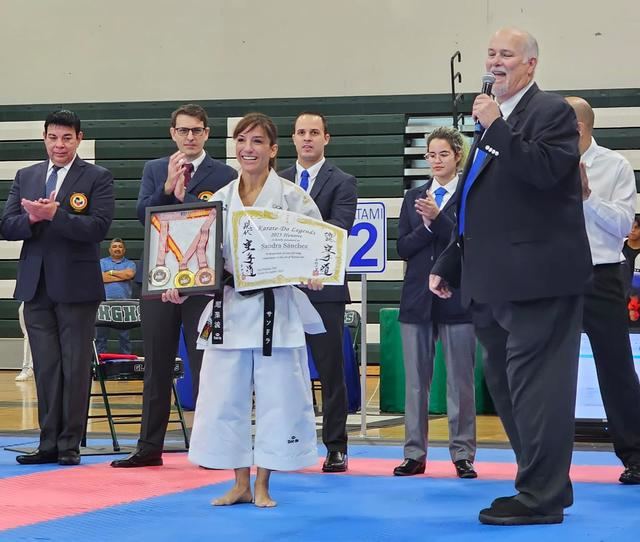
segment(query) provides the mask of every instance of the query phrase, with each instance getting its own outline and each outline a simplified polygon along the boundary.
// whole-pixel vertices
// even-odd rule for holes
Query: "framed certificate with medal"
[[[209,293],[220,289],[223,269],[221,248],[222,242],[222,204],[218,201],[151,207],[146,207],[144,250],[144,272],[142,284],[142,297],[157,297],[167,290],[175,287],[184,295]]]

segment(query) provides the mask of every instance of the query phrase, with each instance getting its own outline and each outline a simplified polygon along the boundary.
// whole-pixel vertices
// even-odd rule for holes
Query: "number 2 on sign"
[[[350,231],[350,235],[356,237],[359,235],[360,231],[364,230],[368,235],[368,237],[364,243],[354,254],[350,263],[350,267],[363,267],[376,266],[378,262],[377,258],[366,258],[364,257],[370,249],[374,246],[377,239],[378,233],[376,228],[373,224],[365,222],[361,222],[354,225]]]

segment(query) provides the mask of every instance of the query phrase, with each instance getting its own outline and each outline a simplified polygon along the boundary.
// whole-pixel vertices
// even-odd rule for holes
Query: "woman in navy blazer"
[[[398,254],[407,262],[400,306],[400,315],[405,371],[405,442],[403,463],[394,469],[394,475],[401,476],[419,474],[425,471],[427,445],[429,392],[433,370],[435,340],[439,337],[442,343],[447,367],[447,407],[449,422],[449,448],[458,476],[462,478],[476,478],[473,467],[476,445],[474,379],[475,337],[469,312],[462,308],[458,293],[446,300],[434,296],[428,289],[428,277],[435,260],[448,244],[455,224],[457,170],[463,158],[463,137],[453,128],[442,127],[432,131],[427,140],[427,159],[431,166],[433,179],[423,186],[409,190],[405,195],[399,221]]]

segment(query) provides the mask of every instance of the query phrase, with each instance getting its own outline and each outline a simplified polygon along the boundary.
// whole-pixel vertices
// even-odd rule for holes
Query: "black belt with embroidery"
[[[223,292],[224,286],[234,287],[233,275],[224,270],[221,290],[214,292],[213,297],[213,306],[211,314],[201,332],[199,336],[206,341],[211,333],[212,344],[223,344]],[[263,291],[264,297],[263,324],[263,345],[262,352],[264,356],[272,356],[273,325],[275,312],[275,301],[272,287],[245,292],[238,292],[244,296],[253,296]]]

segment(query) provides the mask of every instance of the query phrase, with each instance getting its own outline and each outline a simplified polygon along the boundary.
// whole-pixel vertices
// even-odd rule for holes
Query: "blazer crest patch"
[[[202,191],[197,195],[198,199],[202,200],[203,201],[210,201],[213,197],[214,193],[210,191]]]
[[[82,193],[73,193],[70,197],[70,205],[74,211],[79,212],[83,211],[87,207],[88,199],[86,195]]]

